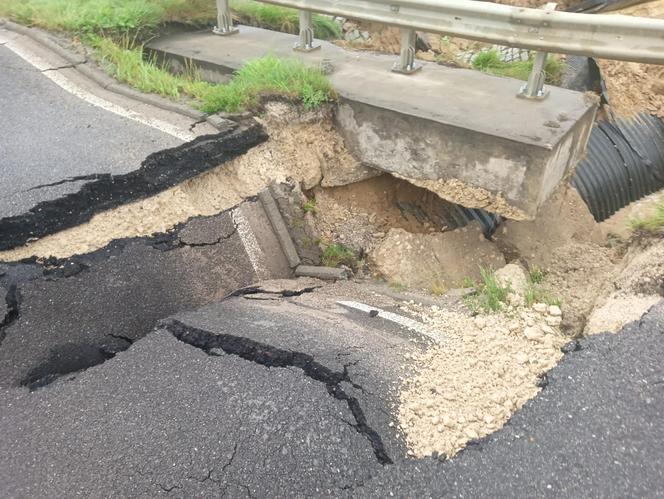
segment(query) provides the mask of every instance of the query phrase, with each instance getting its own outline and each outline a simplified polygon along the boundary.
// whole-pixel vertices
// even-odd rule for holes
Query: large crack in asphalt
[[[314,357],[306,353],[282,349],[244,337],[221,333],[217,334],[187,325],[175,319],[161,322],[160,326],[170,332],[176,339],[202,350],[210,355],[216,355],[214,350],[221,350],[226,354],[238,356],[248,361],[268,367],[295,367],[301,369],[306,376],[324,384],[329,395],[336,399],[346,403],[355,420],[355,424],[349,423],[354,429],[368,440],[372,447],[376,459],[383,465],[394,463],[387,452],[380,436],[368,423],[359,400],[345,392],[340,383],[346,382],[357,388],[362,388],[351,380],[346,366],[343,371],[335,371],[315,361]]]
[[[0,315],[0,347],[11,328],[20,318],[21,288],[33,281],[40,280],[52,283],[76,277],[83,279],[81,286],[95,286],[82,274],[94,272],[96,266],[112,259],[122,263],[124,252],[132,245],[143,244],[163,253],[188,247],[200,250],[222,244],[237,234],[237,227],[230,218],[227,227],[209,229],[222,231],[204,237],[184,236],[185,232],[193,223],[209,220],[216,220],[224,215],[220,214],[209,217],[197,217],[177,225],[170,232],[115,240],[106,246],[89,253],[63,258],[40,259],[33,257],[17,262],[0,263],[0,291],[6,291],[0,298],[6,303]],[[100,364],[112,358],[118,353],[128,349],[133,342],[151,332],[159,318],[175,313],[179,309],[171,309],[163,316],[144,322],[144,327],[137,331],[135,319],[127,319],[134,327],[130,336],[121,330],[110,334],[107,329],[108,325],[100,324],[97,332],[91,332],[92,341],[82,341],[74,339],[52,345],[46,357],[17,380],[19,384],[33,390],[45,387],[64,377],[70,379],[89,368]],[[132,269],[130,264],[127,271]]]
[[[252,121],[233,129],[216,134],[202,136],[179,146],[154,153],[148,156],[137,170],[123,175],[93,175],[65,180],[55,184],[88,179],[93,180],[81,187],[78,191],[53,200],[40,202],[26,213],[0,219],[0,251],[20,246],[36,238],[40,238],[87,222],[96,214],[124,204],[155,195],[201,173],[205,172],[247,152],[251,148],[267,140],[268,136],[260,125]]]

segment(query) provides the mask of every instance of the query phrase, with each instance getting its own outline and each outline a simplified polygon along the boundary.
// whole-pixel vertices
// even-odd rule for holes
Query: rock
[[[533,310],[539,313],[546,313],[548,308],[546,304],[544,303],[535,303],[532,308],[533,308]]]
[[[353,30],[348,32],[344,35],[344,39],[347,41],[354,41],[363,37],[361,36],[360,32],[356,29],[353,29]]]
[[[474,319],[475,326],[479,329],[484,329],[486,326],[486,319],[484,318],[485,317],[479,316]]]
[[[532,221],[521,221],[507,220],[496,234],[497,244],[504,248],[509,248],[515,255],[526,259],[529,263],[542,267],[546,267],[548,258],[554,250],[571,242],[602,242],[601,231],[598,226],[584,201],[575,189],[565,182],[561,182],[559,186],[545,203],[539,208],[537,218]]]
[[[549,383],[548,377],[546,373],[542,373],[538,378],[536,385],[537,387],[542,388],[546,387]]]
[[[555,334],[555,330],[551,327],[545,324],[541,324],[540,329],[546,334]]]
[[[527,278],[525,269],[518,264],[510,263],[501,268],[495,272],[496,279],[501,286],[510,288],[513,293],[522,297],[525,291],[527,283]]]
[[[420,233],[410,233],[400,228],[390,229],[386,236],[371,253],[370,257],[378,271],[389,281],[398,282],[406,286],[429,289],[433,286],[443,286],[449,289],[457,287],[467,277],[476,280],[480,278],[479,268],[499,268],[505,264],[504,257],[495,244],[485,239],[478,243],[478,237],[482,232],[479,224],[473,222],[463,230],[457,230],[441,233],[424,234]]]
[[[562,312],[560,308],[556,305],[552,305],[548,307],[548,314],[551,316],[558,317],[562,316]]]
[[[582,348],[581,347],[580,343],[576,340],[571,340],[571,341],[567,343],[561,347],[561,351],[566,354],[569,353],[580,350]]]
[[[547,316],[545,319],[546,324],[553,327],[559,327],[562,322],[562,317],[558,316]]]
[[[529,326],[524,329],[524,333],[523,333],[526,338],[532,341],[540,341],[544,336],[543,332],[537,327],[531,326]]]
[[[642,315],[648,311],[648,309],[661,300],[661,296],[657,295],[645,296],[628,295],[610,296],[603,305],[595,309],[590,315],[584,329],[584,334],[594,334],[608,331],[612,332],[616,332],[629,322],[640,319]]]

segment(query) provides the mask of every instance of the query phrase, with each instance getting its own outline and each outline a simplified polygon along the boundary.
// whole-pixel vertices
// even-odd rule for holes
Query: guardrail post
[[[392,71],[394,72],[406,74],[411,74],[421,69],[421,65],[415,64],[416,42],[416,32],[412,29],[401,28],[400,33],[401,37],[400,46],[400,59],[393,64]]]
[[[307,10],[299,10],[299,38],[294,47],[294,51],[307,52],[320,49],[321,45],[314,45],[314,33],[312,12]]]
[[[225,36],[235,34],[239,32],[238,28],[234,28],[228,0],[216,0],[217,10],[217,25],[213,29],[213,33],[218,35]]]
[[[519,97],[530,99],[539,100],[546,98],[550,92],[544,86],[546,74],[545,69],[548,56],[548,52],[536,51],[534,59],[533,66],[526,84],[522,86],[518,94]],[[554,11],[558,3],[550,2],[543,7],[545,11]]]

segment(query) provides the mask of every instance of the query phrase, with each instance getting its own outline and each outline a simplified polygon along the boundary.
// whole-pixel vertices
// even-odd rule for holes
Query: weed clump
[[[494,270],[482,267],[480,269],[480,281],[474,286],[477,292],[466,299],[466,303],[473,312],[499,312],[507,302],[508,296],[511,290],[509,286],[504,286],[499,283]],[[470,284],[467,280],[464,285]]]
[[[299,32],[299,13],[295,9],[248,0],[231,0],[230,5],[233,12],[237,15],[239,23],[279,31],[295,34]],[[312,20],[314,31],[314,36],[319,39],[336,39],[341,37],[341,27],[332,19],[315,13]]]
[[[562,304],[561,300],[553,295],[548,288],[544,287],[543,282],[546,276],[546,272],[538,267],[534,267],[530,270],[524,294],[525,306],[530,307],[536,303],[544,303],[548,305],[555,305],[559,306]]]
[[[343,244],[338,243],[334,243],[325,247],[322,257],[322,265],[330,267],[338,267],[342,265],[346,266],[352,269],[356,269],[358,264],[358,260],[354,251]]]
[[[312,109],[335,99],[335,92],[326,77],[320,70],[308,67],[296,59],[283,59],[270,55],[250,61],[237,71],[233,79],[227,84],[215,84],[202,81],[196,68],[190,67],[181,75],[174,75],[164,66],[159,65],[154,58],[145,58],[141,47],[132,48],[129,40],[118,42],[94,35],[89,37],[89,41],[109,73],[119,80],[128,84],[144,92],[150,92],[174,99],[190,97],[201,111],[208,113],[224,112],[237,112],[257,107],[262,97],[279,96],[302,102],[305,108]]]
[[[506,62],[501,59],[499,53],[494,49],[490,50],[484,51],[476,55],[472,62],[472,68],[494,75],[509,77],[521,80],[527,81],[533,66],[533,57],[526,61],[518,61]],[[561,77],[564,69],[563,64],[560,60],[554,57],[548,57],[545,67],[545,82],[555,84],[559,83]]]
[[[637,234],[641,233],[646,234],[654,234],[661,233],[664,229],[664,202],[660,202],[655,207],[655,212],[646,217],[640,218],[635,218],[629,221],[629,226],[631,231]]]

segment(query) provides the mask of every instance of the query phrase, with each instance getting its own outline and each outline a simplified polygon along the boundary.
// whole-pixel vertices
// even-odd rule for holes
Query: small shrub
[[[661,202],[656,205],[653,213],[647,217],[641,218],[635,218],[629,221],[629,226],[633,233],[650,233],[652,234],[661,232],[664,228],[664,202]]]
[[[316,211],[316,198],[312,198],[308,200],[303,204],[303,211],[306,213],[315,213]]]
[[[355,252],[351,249],[344,245],[339,243],[329,244],[324,250],[322,257],[322,262],[324,266],[337,267],[344,265],[352,269],[357,269],[357,258]]]
[[[486,51],[483,51],[476,55],[472,62],[472,68],[494,75],[509,77],[522,80],[527,81],[533,66],[533,60],[506,62],[501,59],[499,53],[494,49]],[[554,56],[549,56],[545,66],[545,82],[555,84],[559,82],[563,72],[564,67],[562,62]]]
[[[528,278],[530,283],[537,284],[541,284],[546,274],[544,270],[536,266],[533,266],[529,273],[529,274]]]
[[[466,303],[473,311],[478,312],[482,311],[487,312],[497,312],[501,310],[506,302],[510,290],[510,286],[501,286],[498,281],[493,270],[481,267],[480,270],[481,282],[476,286],[477,292],[466,299]]]

